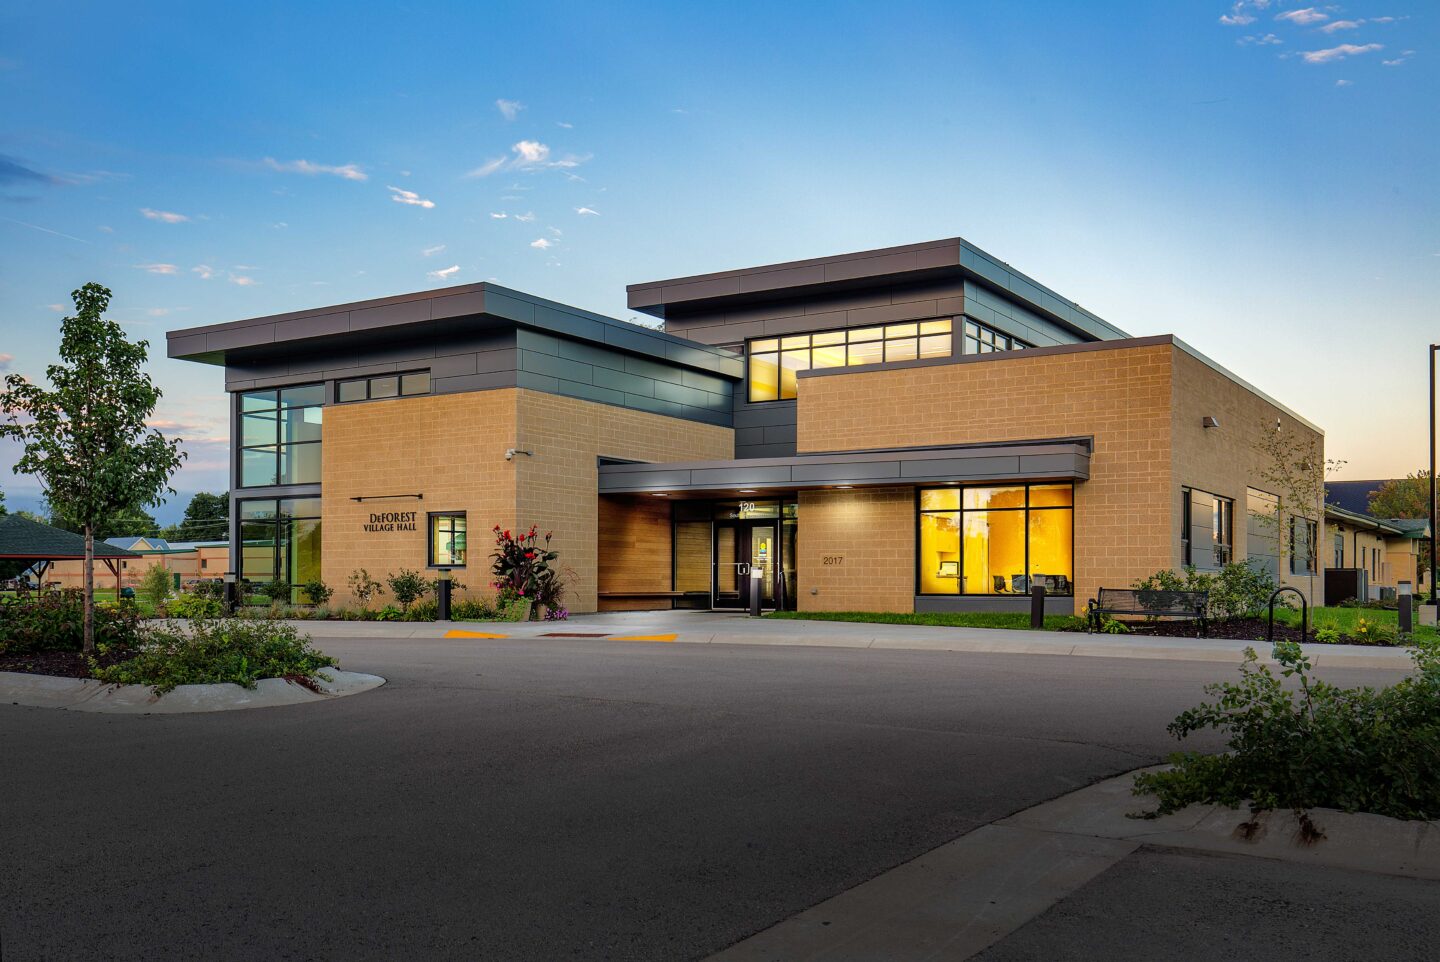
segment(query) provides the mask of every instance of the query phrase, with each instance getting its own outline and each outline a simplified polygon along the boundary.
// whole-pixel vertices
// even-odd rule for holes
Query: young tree
[[[1298,525],[1304,525],[1306,545],[1302,545],[1310,561],[1307,567],[1310,597],[1313,605],[1315,596],[1315,576],[1318,569],[1319,535],[1323,528],[1323,511],[1326,474],[1343,466],[1344,462],[1324,459],[1320,441],[1310,433],[1283,429],[1278,421],[1274,424],[1262,423],[1253,446],[1260,460],[1259,479],[1263,487],[1279,498],[1276,511],[1256,515],[1257,523],[1274,531],[1278,546],[1282,573],[1302,546],[1299,537],[1291,538]]]
[[[14,437],[25,447],[13,470],[38,477],[54,514],[81,527],[85,537],[84,582],[84,651],[94,652],[94,542],[96,530],[106,520],[127,510],[160,504],[170,489],[167,482],[184,457],[177,440],[168,440],[145,424],[162,394],[143,370],[149,344],[129,342],[119,324],[102,318],[112,293],[100,284],[89,283],[72,294],[77,314],[62,320],[59,364],[48,366],[49,389],[12,373],[0,393],[0,409],[9,419],[0,425],[0,437]]]

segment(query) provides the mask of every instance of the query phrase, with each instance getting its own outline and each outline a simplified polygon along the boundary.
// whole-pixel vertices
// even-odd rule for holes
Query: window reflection
[[[950,356],[953,352],[952,319],[945,318],[919,322],[908,322],[864,328],[816,332],[752,340],[748,345],[749,401],[768,401],[797,397],[798,373],[805,370],[856,366]]]

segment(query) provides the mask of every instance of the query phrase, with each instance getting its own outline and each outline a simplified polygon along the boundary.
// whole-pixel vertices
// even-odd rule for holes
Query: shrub
[[[1163,570],[1133,583],[1132,587],[1138,590],[1206,591],[1208,595],[1208,614],[1210,618],[1223,619],[1260,615],[1266,609],[1271,595],[1278,586],[1268,572],[1247,561],[1228,563],[1213,573],[1199,572],[1193,567],[1186,567],[1183,576],[1171,570]]]
[[[171,618],[196,619],[219,618],[223,613],[223,606],[219,600],[191,593],[183,593],[167,604],[167,613]]]
[[[223,600],[224,594],[224,581],[219,579],[203,579],[192,582],[188,589],[190,593],[203,598],[212,598],[218,600]]]
[[[270,599],[271,603],[276,606],[287,603],[291,600],[292,589],[290,584],[282,579],[277,578],[259,587],[259,593]]]
[[[139,587],[139,592],[153,608],[158,608],[165,604],[171,593],[173,581],[173,577],[170,571],[157,563],[148,568],[143,575]]]
[[[1353,643],[1365,645],[1393,645],[1397,642],[1398,631],[1386,624],[1379,623],[1362,617],[1358,618],[1354,626],[1349,632]]]
[[[67,589],[24,599],[0,599],[0,654],[26,654],[39,651],[80,651],[83,646],[83,592],[79,589]],[[113,648],[132,647],[140,638],[140,617],[137,607],[130,602],[95,607],[95,632],[97,645],[107,645]]]
[[[1219,700],[1183,712],[1167,728],[1178,739],[1211,728],[1228,733],[1230,752],[1216,756],[1187,752],[1171,755],[1172,770],[1136,775],[1135,793],[1153,792],[1160,801],[1152,815],[1168,814],[1193,803],[1237,806],[1247,799],[1253,812],[1277,808],[1329,807],[1406,819],[1440,818],[1440,643],[1426,642],[1412,650],[1416,673],[1387,688],[1342,688],[1312,677],[1312,665],[1296,642],[1278,643],[1274,650],[1283,677],[1296,679],[1300,690],[1292,691],[1247,647],[1240,682],[1207,685],[1205,692]]]
[[[1313,635],[1314,642],[1325,644],[1335,644],[1340,642],[1341,636],[1339,630],[1332,626],[1324,626],[1315,628]]]
[[[1106,617],[1101,621],[1100,628],[1101,633],[1116,634],[1123,634],[1130,633],[1131,629],[1124,622]]]
[[[368,609],[372,600],[379,595],[384,593],[384,589],[379,582],[371,578],[365,568],[353,570],[347,582],[350,591],[360,604],[362,609]]]
[[[438,602],[433,599],[424,599],[411,606],[406,612],[406,621],[435,621],[438,617]]]
[[[452,604],[451,615],[454,620],[493,620],[496,614],[495,609],[482,599],[465,599],[457,601]]]
[[[387,583],[395,599],[400,605],[402,611],[408,611],[411,605],[422,598],[430,589],[430,582],[417,572],[403,567],[399,572],[387,577]]]
[[[113,684],[149,684],[158,695],[169,692],[178,685],[231,682],[252,689],[258,680],[266,678],[302,679],[338,662],[311,647],[309,636],[302,636],[290,625],[231,618],[194,621],[186,631],[153,630],[140,644],[134,657],[106,668],[91,660],[93,677]]]
[[[333,595],[333,589],[323,580],[316,579],[305,583],[302,587],[302,590],[312,604],[318,607],[326,606]]]

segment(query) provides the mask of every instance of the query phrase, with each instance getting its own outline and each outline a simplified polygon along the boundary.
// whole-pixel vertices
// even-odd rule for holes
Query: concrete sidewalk
[[[1171,660],[1240,664],[1245,647],[1255,647],[1262,661],[1274,663],[1265,642],[1001,629],[937,627],[780,619],[752,619],[742,614],[695,611],[652,611],[577,615],[564,622],[455,622],[451,623],[298,621],[292,624],[316,638],[384,638],[567,639],[693,644],[840,647]],[[1316,666],[1408,670],[1413,665],[1407,649],[1342,645],[1305,645],[1305,650]]]

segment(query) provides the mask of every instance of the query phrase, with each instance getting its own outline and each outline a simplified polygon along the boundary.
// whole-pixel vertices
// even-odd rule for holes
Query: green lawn
[[[871,623],[944,627],[960,627],[1030,629],[1029,613],[1020,612],[962,612],[928,613],[840,612],[810,612],[779,611],[769,613],[765,617],[774,619]],[[1044,620],[1045,630],[1059,630],[1077,623],[1073,616],[1047,615]]]
[[[1344,633],[1353,634],[1357,622],[1363,618],[1369,623],[1387,626],[1392,629],[1398,629],[1399,612],[1394,610],[1330,607],[1313,608],[1310,614],[1312,629],[1320,627],[1332,627]],[[1299,609],[1277,609],[1276,620],[1296,627],[1300,626],[1301,616]],[[1414,634],[1417,639],[1434,639],[1438,637],[1435,627],[1419,626],[1418,611],[1413,620]]]

